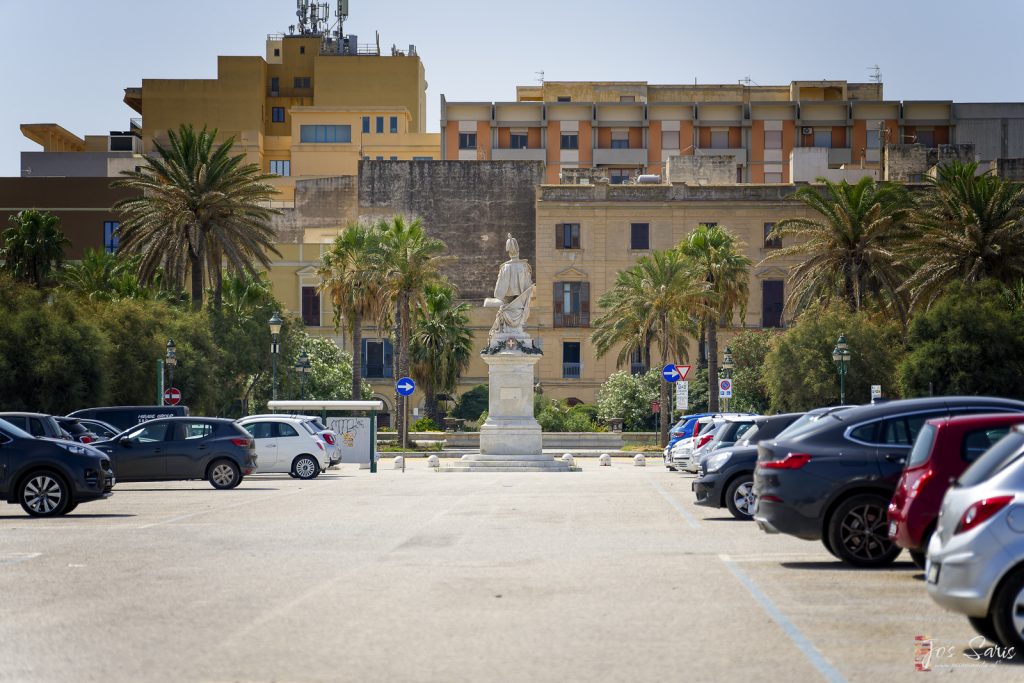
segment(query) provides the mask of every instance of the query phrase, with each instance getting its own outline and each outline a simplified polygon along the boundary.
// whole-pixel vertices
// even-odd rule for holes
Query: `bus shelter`
[[[324,424],[338,434],[338,447],[342,462],[365,464],[369,466],[371,473],[376,472],[378,456],[376,447],[377,437],[377,413],[384,409],[383,402],[377,400],[361,401],[275,400],[269,402],[268,407],[271,411],[305,415],[319,414]],[[369,413],[368,417],[356,413]]]

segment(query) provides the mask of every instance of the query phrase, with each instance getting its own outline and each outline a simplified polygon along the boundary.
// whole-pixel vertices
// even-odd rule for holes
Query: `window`
[[[283,177],[290,177],[290,160],[270,160],[270,173]]]
[[[285,122],[285,107],[272,107],[272,122]]]
[[[611,149],[630,149],[629,140],[629,135],[628,131],[617,131],[613,130],[611,134]]]
[[[351,143],[351,125],[302,125],[300,128],[300,143]]]
[[[376,157],[377,162],[378,161],[382,161],[384,160],[384,156],[382,155],[380,155]]]
[[[280,89],[279,86],[279,77],[272,77],[270,84],[270,88],[272,95],[276,96]]]
[[[632,102],[636,102],[636,97],[633,95],[622,95],[619,99],[620,103]]]
[[[633,174],[632,169],[610,169],[609,174],[609,179],[611,184],[624,184],[629,182]]]
[[[648,365],[644,361],[643,349],[637,348],[631,353],[630,360],[630,371],[632,375],[643,374],[649,370]]]
[[[384,134],[384,117],[379,115],[376,119],[376,125],[375,129],[378,134]]]
[[[728,130],[712,130],[710,140],[712,149],[725,149],[729,148],[729,137]]]
[[[393,376],[393,348],[390,340],[382,340],[362,339],[362,375],[366,378],[389,378]]]
[[[194,423],[176,423],[175,430],[174,440],[179,441],[199,439],[213,435],[214,428],[212,424],[196,422]]]
[[[646,250],[650,249],[650,232],[648,223],[631,223],[630,240],[630,249],[635,250]]]
[[[510,134],[510,140],[509,149],[526,149],[528,146],[528,135],[526,130],[513,130]]]
[[[316,287],[310,286],[303,286],[301,289],[301,308],[303,321],[306,326],[313,327],[319,327],[321,322],[320,309],[320,297]]]
[[[832,148],[832,132],[831,128],[823,129],[816,128],[814,131],[813,140],[813,146],[820,148]]]
[[[930,148],[935,146],[935,142],[934,129],[928,128],[917,128],[915,135],[915,142]]]
[[[858,427],[850,432],[850,437],[858,441],[868,443],[875,443],[876,439],[875,435],[878,424],[877,422],[872,422]]]
[[[311,77],[295,77],[293,83],[295,89],[309,89],[311,86]]]
[[[997,442],[1009,433],[1009,427],[1003,426],[1001,427],[990,428],[971,431],[966,434],[962,446],[962,459],[968,463],[972,463]]]
[[[279,423],[274,423],[277,430],[277,436],[283,438],[298,437],[299,435],[292,425],[285,423],[277,422]]]
[[[390,116],[389,123],[390,133],[394,134],[398,134],[398,116]]]
[[[764,148],[774,150],[782,150],[782,131],[764,131]]]
[[[662,149],[675,150],[680,149],[680,135],[678,131],[662,131]]]
[[[370,120],[371,120],[369,116],[363,116],[361,120],[362,129],[362,133],[367,134],[371,132],[370,124]]]
[[[589,299],[589,282],[555,282],[553,307],[554,313],[554,327],[589,327],[590,304]]]
[[[866,131],[866,149],[879,149],[880,131],[876,129]]]
[[[762,282],[762,327],[767,328],[778,328],[782,326],[782,317],[784,306],[784,280],[766,280]]]
[[[299,49],[299,53],[301,54],[305,54],[305,46],[300,46]]]
[[[256,422],[243,425],[246,430],[251,434],[253,438],[259,440],[273,438],[273,423],[267,422]]]
[[[579,379],[581,372],[580,342],[568,342],[563,342],[563,365],[562,376],[566,379]]]
[[[158,422],[141,427],[127,434],[128,439],[136,443],[145,443],[160,442],[166,439],[168,424],[167,422]]]
[[[389,157],[391,161],[398,161],[398,156],[393,155]]]
[[[276,57],[280,57],[280,48],[274,48],[274,56]]]
[[[780,172],[764,172],[764,182],[770,184],[781,184],[783,181],[783,174]]]
[[[476,149],[477,145],[477,133],[459,133],[459,149]]]
[[[104,244],[105,252],[109,254],[116,253],[119,245],[119,236],[117,233],[120,224],[116,221],[104,221]]]
[[[412,159],[414,161],[432,161],[434,157],[426,156],[413,156]]]
[[[565,223],[556,225],[556,249],[580,249],[580,225],[577,223]]]
[[[764,228],[763,232],[764,236],[764,248],[771,249],[780,248],[782,245],[782,241],[780,237],[769,238],[769,234],[775,229],[775,223],[764,223]]]
[[[563,150],[575,150],[579,149],[579,133],[564,133],[560,135],[560,148]]]
[[[557,98],[557,102],[570,102],[572,101],[571,96],[558,96]]]

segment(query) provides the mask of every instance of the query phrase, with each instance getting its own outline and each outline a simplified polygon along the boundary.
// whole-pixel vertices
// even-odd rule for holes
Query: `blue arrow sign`
[[[414,393],[416,386],[414,380],[408,377],[401,378],[396,385],[396,389],[401,396],[409,396]]]
[[[668,382],[673,383],[679,380],[680,376],[679,372],[674,364],[669,364],[664,367],[662,373],[664,380]]]

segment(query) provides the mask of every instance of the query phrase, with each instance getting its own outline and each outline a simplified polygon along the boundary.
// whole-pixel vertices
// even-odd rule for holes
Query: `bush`
[[[566,402],[548,399],[538,395],[535,397],[534,408],[535,416],[544,432],[591,432],[600,430],[596,421],[598,411],[596,406],[581,403],[570,408]]]
[[[601,424],[612,418],[622,418],[624,422],[623,428],[627,431],[650,431],[654,429],[656,418],[650,411],[651,402],[658,399],[660,390],[659,383],[663,381],[659,369],[653,369],[643,375],[633,375],[625,371],[620,371],[611,375],[598,391],[597,402],[597,416]],[[691,403],[695,384],[691,382]]]
[[[412,431],[419,432],[432,432],[441,431],[440,427],[429,417],[422,417],[415,421],[412,426]]]
[[[732,374],[734,382],[734,396],[729,402],[730,410],[736,412],[750,412],[760,414],[767,412],[770,406],[770,398],[765,376],[765,360],[775,340],[779,333],[771,330],[746,330],[730,340],[729,346],[732,350],[735,367]]]
[[[474,387],[460,396],[456,406],[452,413],[454,417],[462,419],[468,422],[483,422],[480,418],[483,413],[488,410],[489,404],[489,396],[488,385],[482,384]]]

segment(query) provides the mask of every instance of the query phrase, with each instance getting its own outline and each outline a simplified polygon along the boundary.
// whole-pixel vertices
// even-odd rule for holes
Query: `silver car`
[[[997,645],[1024,653],[1024,426],[1018,426],[982,455],[947,491],[941,507],[937,527],[928,547],[926,578],[928,592],[935,601],[947,609],[964,614],[979,633]]]

